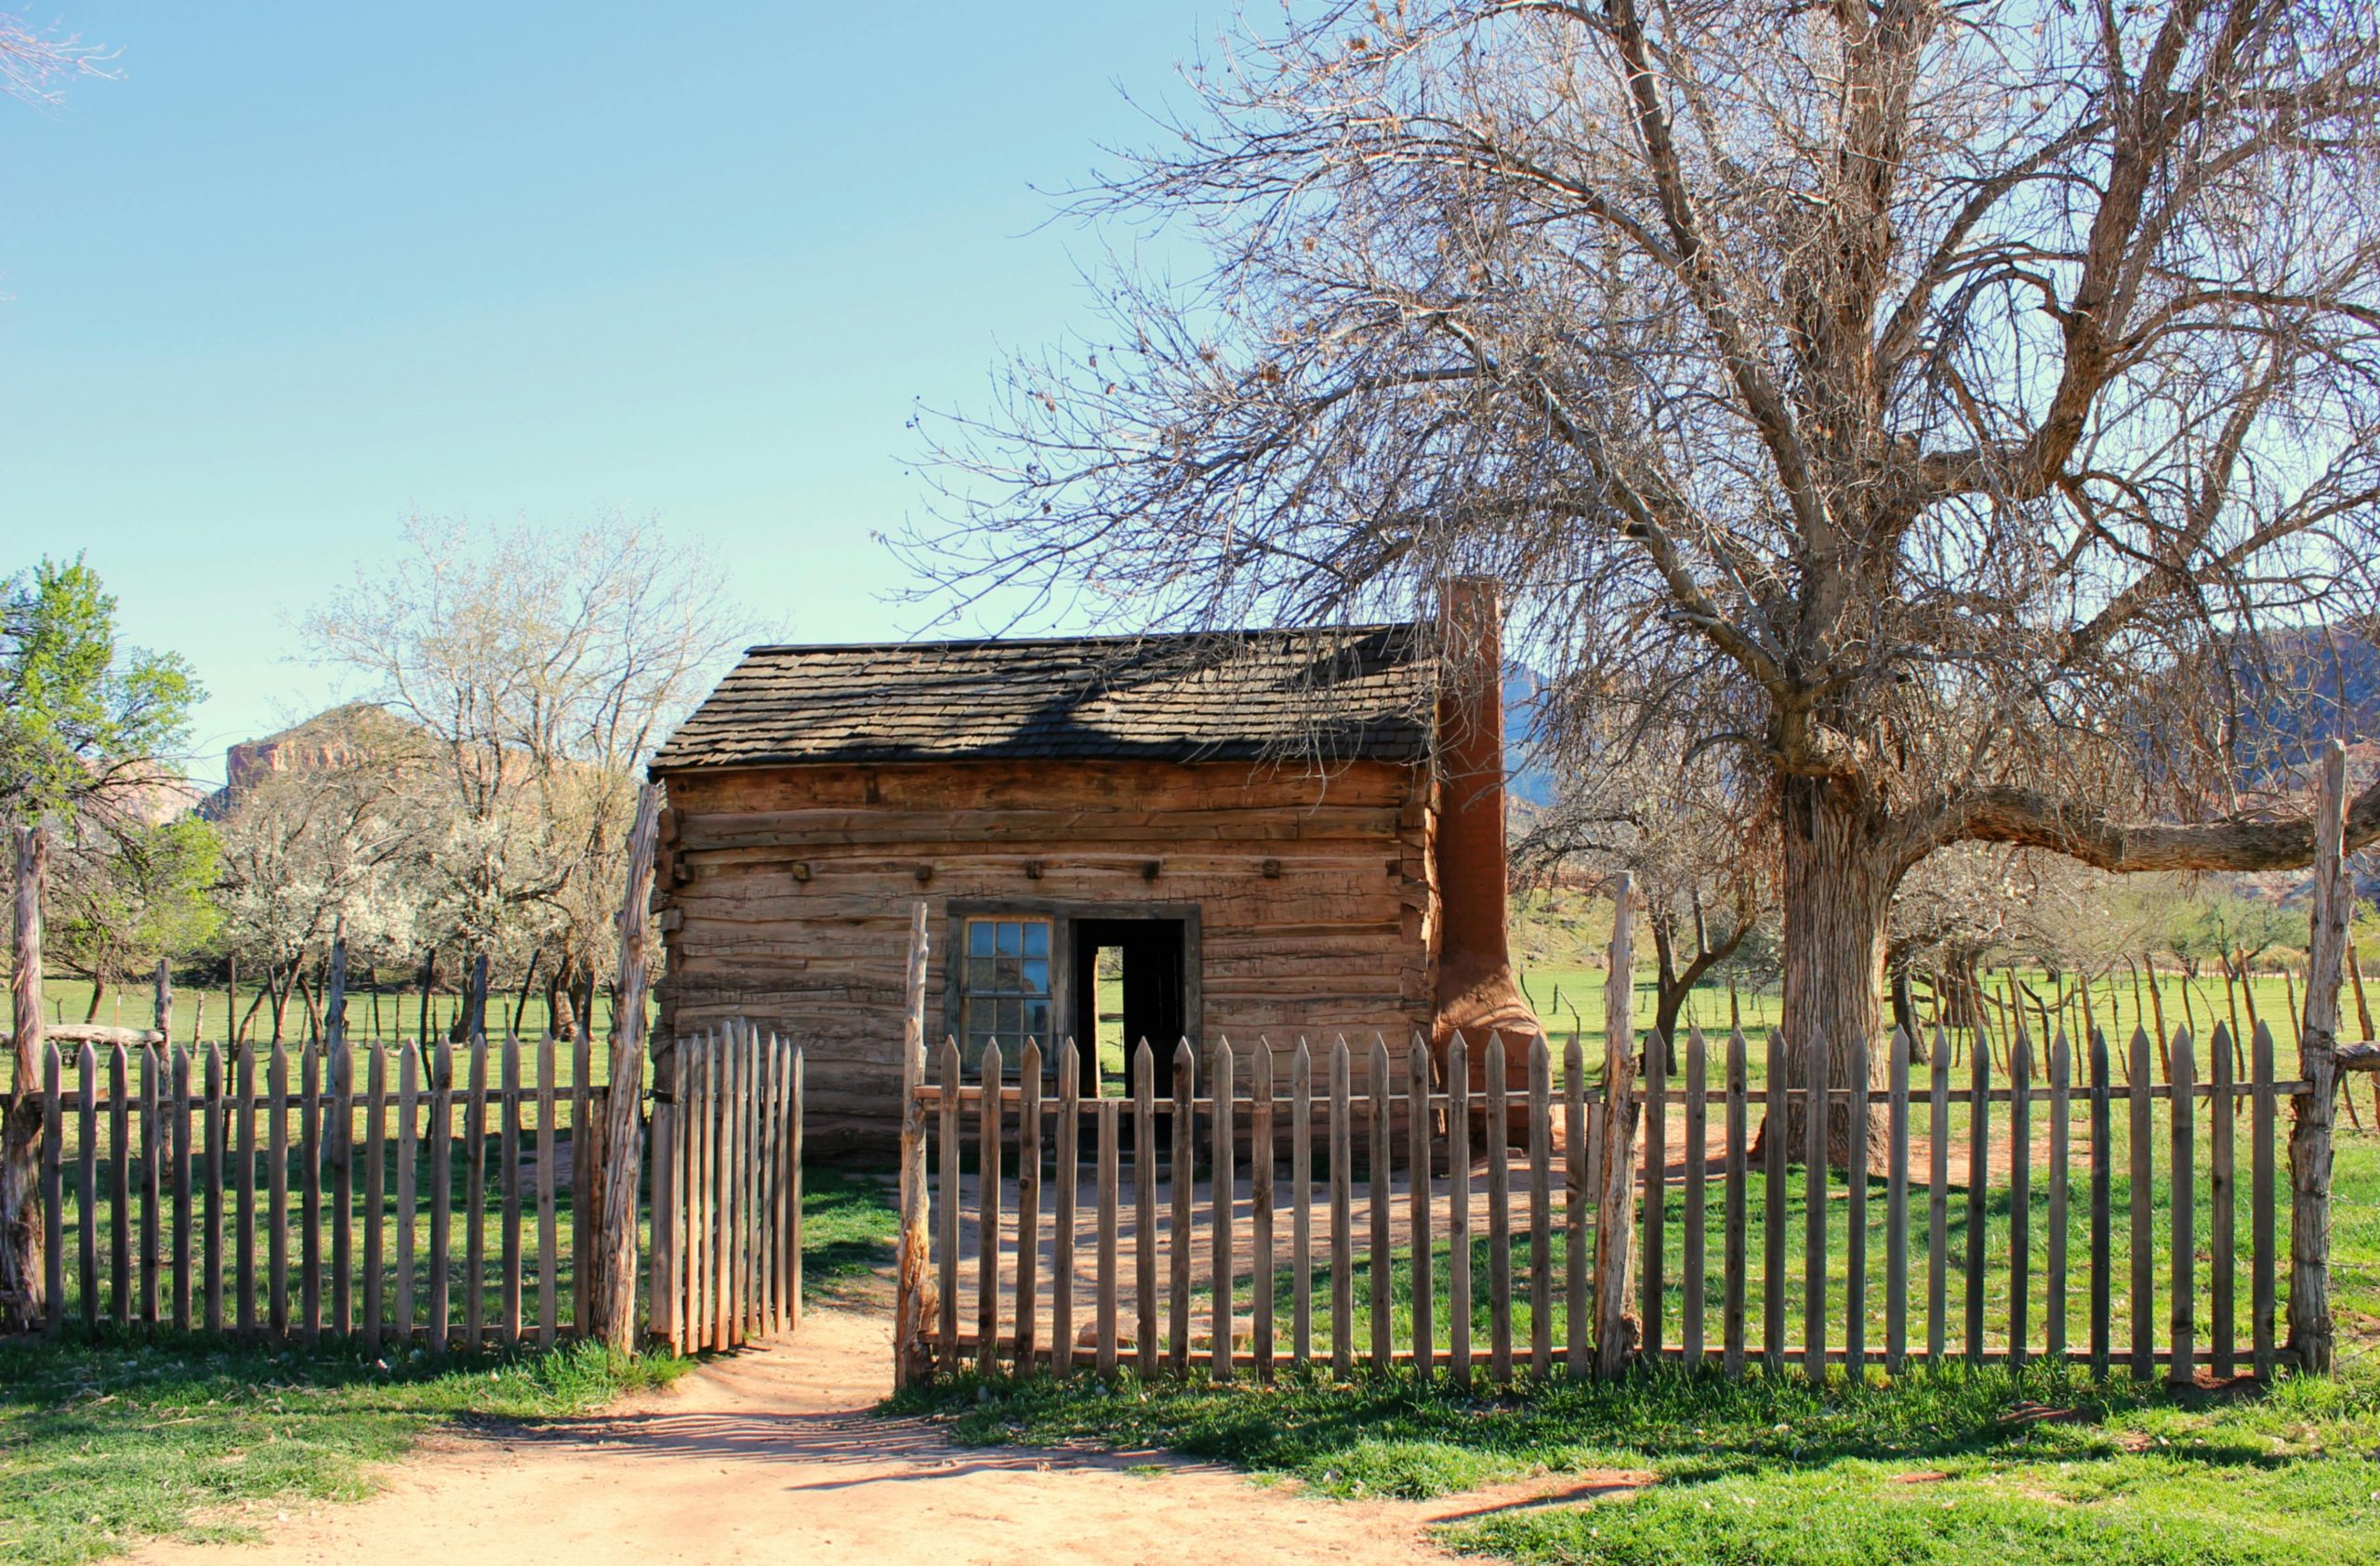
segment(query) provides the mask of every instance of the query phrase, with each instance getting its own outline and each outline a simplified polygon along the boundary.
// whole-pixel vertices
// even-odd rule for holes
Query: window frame
[[[966,922],[972,918],[1046,918],[1051,922],[1051,1038],[1041,1039],[1045,1076],[1054,1076],[1059,1048],[1065,1038],[1083,1039],[1085,1033],[1074,1015],[1074,922],[1078,920],[1164,920],[1181,922],[1183,934],[1183,1012],[1186,1033],[1202,1049],[1202,939],[1200,905],[1194,902],[1099,901],[1036,898],[971,898],[947,900],[944,909],[944,941],[940,963],[942,1038],[959,1041],[963,1052],[963,970]],[[1002,1041],[1004,1072],[1013,1073],[1022,1042]]]
[[[1057,1018],[1060,973],[1055,950],[1062,932],[1057,919],[1033,911],[1010,910],[998,912],[974,912],[954,919],[947,960],[950,971],[960,976],[951,987],[957,998],[954,1010],[957,1025],[950,1033],[959,1042],[963,1059],[978,1058],[973,1029],[968,1027],[970,1003],[1012,1002],[1042,1006],[1048,1020],[1043,1029],[1030,1032],[1021,1028],[1013,1034],[995,1027],[987,1036],[999,1042],[1005,1054],[1004,1068],[1012,1066],[1021,1058],[1024,1040],[1053,1030]],[[1044,988],[1038,992],[1023,989],[973,992],[965,981],[966,965],[977,960],[967,945],[970,924],[1040,930],[1046,933],[1047,948],[1038,959],[1044,973]],[[1055,1054],[1047,1039],[1043,1039],[1044,1055]],[[1035,961],[1021,949],[1017,955],[1021,961]]]

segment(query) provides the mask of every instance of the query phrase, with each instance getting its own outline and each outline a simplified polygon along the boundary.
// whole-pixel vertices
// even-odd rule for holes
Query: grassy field
[[[2362,1561],[2380,1521],[2380,1138],[2349,1135],[2337,1148],[2334,1281],[2344,1370],[2334,1381],[2288,1377],[2268,1391],[2173,1392],[2117,1372],[2104,1386],[2059,1367],[1914,1366],[1898,1377],[1809,1386],[1795,1374],[1731,1384],[1713,1374],[1664,1368],[1607,1386],[1524,1382],[1509,1395],[1463,1396],[1405,1373],[1360,1375],[1351,1387],[1292,1377],[1276,1387],[1052,1384],[1047,1377],[981,1387],[969,1380],[913,1395],[902,1409],[940,1413],[964,1441],[1158,1443],[1340,1494],[1439,1495],[1510,1480],[1600,1468],[1650,1470],[1659,1481],[1623,1504],[1505,1510],[1449,1528],[1447,1541],[1463,1550],[1530,1562],[1762,1562],[1810,1566],[1892,1559],[1948,1563]]]
[[[351,996],[349,1008],[350,1038],[359,1043],[377,1042],[390,1044],[419,1038],[416,996],[382,995],[377,1025],[369,995]],[[173,1039],[179,1042],[224,1042],[226,1002],[220,988],[202,992],[178,987],[175,997]],[[101,1006],[98,1021],[108,1026],[149,1027],[154,1012],[146,989],[114,997]],[[44,984],[51,1018],[82,1023],[87,1004],[87,985],[51,977]],[[607,998],[598,995],[595,1028],[590,1043],[590,1081],[607,1082],[613,1014]],[[542,996],[532,996],[519,1017],[518,1036],[526,1042],[544,1038],[549,1021]],[[443,1040],[459,1007],[452,995],[433,998],[430,1035],[433,1041]],[[244,1038],[253,1045],[268,1045],[271,1041],[270,1008],[260,1008],[247,1017]],[[309,1035],[303,1006],[293,1001],[284,1018],[284,1039],[294,1047]],[[514,996],[490,997],[489,1020],[498,1038],[514,1016]],[[13,1091],[13,1054],[0,1049],[0,1092]],[[572,1048],[564,1044],[558,1052],[559,1081],[567,1085],[573,1069]],[[244,987],[239,1000],[244,1012],[256,994]]]
[[[668,1356],[619,1360],[581,1343],[542,1353],[432,1358],[418,1349],[370,1359],[341,1344],[267,1346],[147,1334],[54,1343],[0,1341],[0,1562],[57,1566],[122,1552],[144,1537],[163,1534],[226,1541],[247,1538],[291,1503],[352,1497],[373,1488],[370,1466],[397,1456],[436,1426],[531,1424],[592,1412],[628,1390],[667,1384],[692,1362]],[[895,1221],[881,1180],[825,1166],[810,1170],[804,1188],[805,1294],[814,1298],[847,1294],[889,1260]]]
[[[392,987],[376,992],[358,988],[349,997],[350,1036],[390,1041],[421,1036],[419,992]],[[221,984],[206,987],[178,978],[174,995],[174,1036],[223,1040],[228,999]],[[516,992],[491,992],[487,1017],[494,1028],[515,1026],[523,1038],[542,1036],[550,1021],[541,987],[524,999]],[[113,1026],[149,1027],[155,1013],[150,984],[144,980],[128,987],[111,987],[92,1021]],[[44,981],[45,999],[51,1021],[83,1023],[89,1009],[89,986],[82,980],[51,976]],[[244,982],[236,998],[250,1040],[269,1041],[272,1035],[271,1001],[257,1005],[261,990]],[[449,990],[430,997],[430,1019],[433,1032],[441,1037],[458,1013],[461,998]],[[292,996],[284,1014],[284,1038],[304,1038],[309,1024],[303,1001]],[[608,1033],[612,1020],[609,997],[598,992],[596,1011],[599,1036]]]
[[[2273,1031],[2278,1051],[2294,1058],[2297,1031],[2292,1002],[2303,998],[2294,980],[2278,974],[2260,975],[2228,994],[2219,975],[2189,979],[2177,973],[2161,973],[2152,987],[2146,974],[2136,995],[2129,975],[2095,981],[2089,989],[2089,1018],[2113,1041],[2128,1038],[2137,1025],[2157,1035],[2161,1005],[2165,1033],[2188,1025],[2203,1040],[2219,1022],[2248,1030],[2258,1018]],[[1603,1037],[1605,973],[1600,968],[1540,967],[1522,970],[1522,987],[1554,1038],[1566,1040],[1573,1029],[1599,1048]],[[1756,1046],[1780,1018],[1781,994],[1774,989],[1762,991],[1705,983],[1692,992],[1681,1015],[1681,1027],[1696,1022],[1711,1034],[1724,1032],[1737,1017]],[[2027,1030],[2041,1033],[2035,998],[2047,1004],[2052,1022],[2073,1027],[2082,1015],[2081,981],[2069,975],[2062,988],[2039,970],[2017,969],[2013,976],[2026,996],[2021,1002]],[[1657,992],[1650,969],[1638,969],[1631,1010],[1635,1029],[1648,1029],[1656,1018]],[[2361,1037],[2361,1025],[2351,989],[2343,998],[2346,1033]],[[1983,976],[1995,1002],[2003,996],[2007,975],[1995,968]],[[1994,1006],[1995,1032],[2003,1013]]]

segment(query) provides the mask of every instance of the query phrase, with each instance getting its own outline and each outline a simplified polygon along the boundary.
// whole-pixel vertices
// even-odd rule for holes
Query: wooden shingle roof
[[[775,764],[1029,759],[1071,760],[1255,761],[1297,755],[1329,762],[1422,759],[1428,753],[1431,631],[1424,624],[1399,624],[1120,637],[754,647],[660,750],[652,772]]]

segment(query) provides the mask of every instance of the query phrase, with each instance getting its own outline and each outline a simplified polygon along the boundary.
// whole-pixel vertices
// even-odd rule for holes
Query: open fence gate
[[[651,1256],[650,1330],[654,1339],[680,1352],[731,1348],[798,1327],[801,1309],[801,1199],[803,1055],[795,1043],[738,1020],[708,1033],[680,1040],[658,1058],[650,1144]]]

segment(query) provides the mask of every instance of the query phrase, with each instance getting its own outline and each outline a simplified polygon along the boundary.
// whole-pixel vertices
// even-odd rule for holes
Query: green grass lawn
[[[2122,1379],[2099,1388],[2043,1366],[2021,1373],[1956,1368],[1912,1372],[1895,1386],[1811,1387],[1794,1376],[1739,1384],[1670,1369],[1606,1385],[1554,1380],[1507,1399],[1466,1400],[1396,1374],[1341,1387],[1294,1381],[1268,1389],[1189,1387],[1062,1390],[1048,1384],[949,1390],[952,1429],[961,1440],[1157,1442],[1344,1496],[1428,1497],[1542,1474],[1604,1468],[1652,1471],[1659,1481],[1627,1502],[1507,1511],[1448,1528],[1445,1540],[1461,1550],[1531,1561],[1810,1565],[1874,1562],[2343,1562],[2369,1560],[2380,1512],[2380,1380],[2360,1372],[2334,1382],[2290,1380],[2265,1398],[2176,1397]]]
[[[0,1344],[0,1561],[58,1563],[99,1559],[159,1533],[214,1540],[250,1538],[288,1502],[356,1497],[371,1488],[366,1465],[398,1456],[422,1433],[439,1423],[532,1422],[591,1412],[630,1388],[665,1384],[687,1366],[676,1358],[615,1359],[586,1344],[515,1358],[433,1361],[424,1355],[373,1360],[350,1348],[243,1346],[196,1338]]]
[[[0,1341],[0,1562],[54,1566],[116,1554],[154,1534],[227,1540],[249,1537],[291,1502],[354,1497],[372,1488],[370,1465],[399,1456],[424,1432],[442,1424],[529,1424],[589,1413],[629,1390],[667,1384],[693,1362],[670,1356],[616,1359],[587,1344],[566,1344],[542,1354],[432,1357],[418,1348],[370,1358],[335,1338],[316,1346],[237,1344],[197,1336],[104,1334],[94,1339]],[[823,1165],[807,1171],[804,1192],[805,1294],[813,1298],[849,1296],[891,1258],[895,1219],[883,1180]]]
[[[1659,1481],[1626,1502],[1513,1509],[1448,1527],[1445,1540],[1461,1550],[1532,1562],[1773,1562],[1792,1566],[1892,1560],[1939,1562],[2341,1562],[2371,1559],[2380,1518],[2380,1138],[2347,1136],[2337,1148],[2334,1287],[2344,1367],[2335,1380],[2287,1377],[2268,1391],[2176,1392],[2116,1373],[2103,1385],[2066,1367],[1923,1366],[1854,1384],[1837,1373],[1820,1388],[1792,1374],[1737,1382],[1670,1366],[1604,1386],[1554,1378],[1467,1397],[1398,1371],[1332,1387],[1320,1374],[1218,1388],[1195,1376],[1184,1385],[962,1381],[910,1394],[897,1408],[939,1413],[964,1441],[1157,1443],[1342,1495],[1437,1496],[1503,1480],[1595,1468],[1650,1469]],[[1368,1280],[1359,1262],[1355,1286],[1359,1346]],[[1474,1334],[1485,1377],[1485,1315]]]

